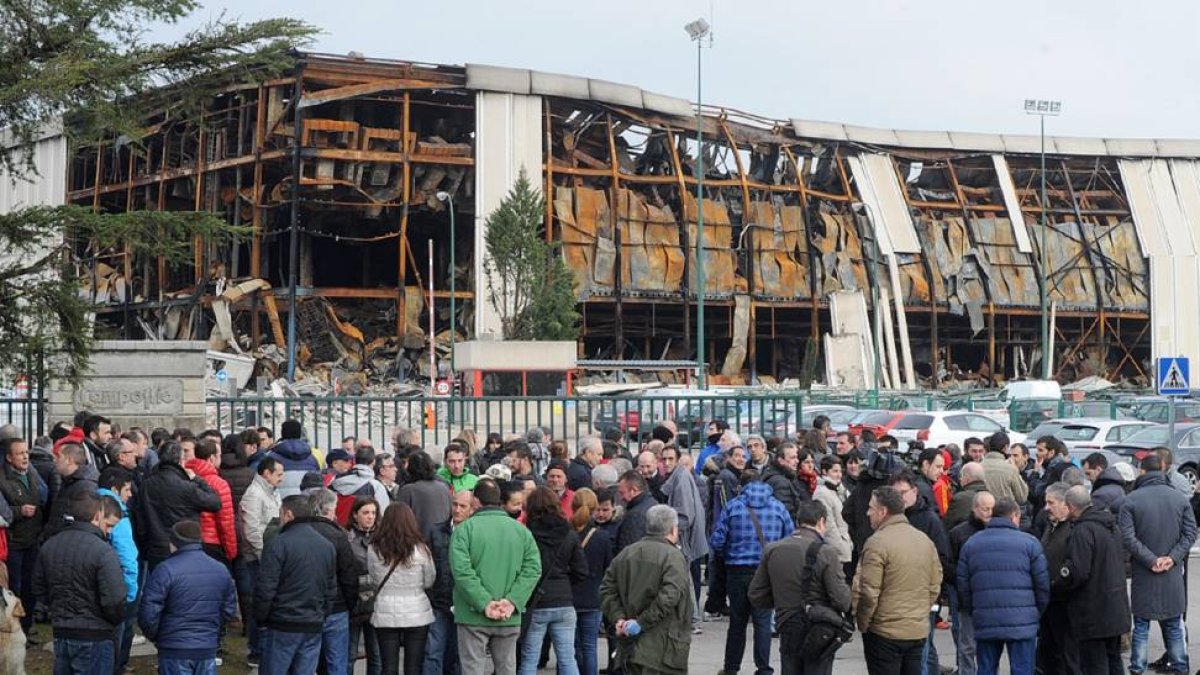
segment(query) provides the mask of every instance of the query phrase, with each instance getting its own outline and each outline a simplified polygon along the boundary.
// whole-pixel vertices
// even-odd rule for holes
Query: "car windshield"
[[[1065,424],[1061,422],[1044,422],[1029,432],[1029,438],[1036,439],[1045,436],[1053,436],[1058,437]]]
[[[1057,438],[1064,441],[1085,441],[1092,440],[1097,434],[1099,430],[1097,427],[1082,425],[1069,425],[1063,427]]]
[[[881,412],[874,412],[867,415],[858,421],[857,424],[885,425],[891,421],[895,414],[891,412],[883,411]]]
[[[1166,444],[1168,440],[1169,429],[1165,426],[1152,426],[1140,430],[1130,435],[1125,441],[1129,443],[1133,443],[1159,445]]]
[[[894,427],[895,430],[920,430],[927,429],[932,425],[933,417],[929,415],[913,414],[909,414],[900,419]]]

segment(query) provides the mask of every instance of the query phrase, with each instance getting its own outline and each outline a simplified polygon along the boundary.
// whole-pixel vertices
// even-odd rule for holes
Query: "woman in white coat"
[[[852,560],[853,546],[848,527],[842,515],[843,505],[846,494],[842,483],[843,467],[839,457],[831,454],[822,458],[820,462],[820,476],[814,498],[825,506],[827,512],[825,540],[837,550],[840,562],[845,565]]]
[[[368,574],[378,590],[370,623],[376,629],[384,675],[399,675],[399,650],[404,647],[404,675],[421,675],[428,629],[435,618],[426,590],[434,584],[436,574],[434,562],[411,507],[401,502],[393,502],[385,512],[382,521],[376,530],[367,555]]]

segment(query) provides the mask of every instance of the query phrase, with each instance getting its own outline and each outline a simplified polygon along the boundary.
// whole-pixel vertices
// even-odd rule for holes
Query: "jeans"
[[[710,553],[708,561],[708,572],[709,582],[708,593],[704,607],[704,611],[711,614],[724,613],[729,611],[727,604],[726,573],[724,559],[714,553]]]
[[[32,629],[36,604],[32,581],[38,550],[35,545],[27,549],[9,551],[7,562],[10,589],[21,601],[25,614],[20,620],[23,630],[28,634]]]
[[[529,625],[520,661],[520,675],[536,675],[538,659],[547,631],[553,644],[557,662],[557,672],[561,675],[579,675],[579,669],[575,660],[575,648],[576,616],[573,607],[557,607],[553,608],[534,609],[529,612]]]
[[[700,602],[702,587],[702,572],[701,559],[699,558],[690,562],[689,569],[692,578],[693,598],[693,624],[698,626],[703,620],[703,608]]]
[[[1078,646],[1080,665],[1079,673],[1086,675],[1124,675],[1124,668],[1121,657],[1121,641],[1119,635],[1108,638],[1092,639],[1079,641]]]
[[[578,610],[575,634],[575,656],[580,675],[598,675],[598,635],[602,620],[602,612],[598,610]]]
[[[757,675],[767,675],[773,673],[770,663],[771,637],[771,610],[753,609],[750,605],[748,597],[748,587],[756,569],[751,566],[726,566],[726,588],[729,604],[729,624],[725,648],[723,671],[730,674],[738,672],[745,650],[748,623],[752,620],[754,625],[753,656]]]
[[[457,629],[462,675],[486,675],[489,663],[493,666],[495,675],[516,675],[516,650],[521,628],[514,626],[484,626],[458,625]]]
[[[786,630],[779,633],[780,648],[780,667],[781,675],[831,675],[835,656],[832,652],[826,658],[809,658],[798,655],[799,643],[808,635]]]
[[[1173,671],[1184,673],[1190,672],[1187,649],[1185,627],[1182,617],[1175,617],[1159,622],[1162,629],[1169,662]],[[1129,671],[1137,673],[1144,672],[1147,668],[1148,635],[1151,620],[1134,616]]]
[[[402,646],[404,652],[403,669],[404,675],[421,675],[425,657],[428,626],[403,628],[388,628],[376,627],[376,632],[380,647],[383,675],[398,675],[400,671],[400,658],[399,653]]]
[[[322,639],[321,633],[296,633],[267,629],[263,629],[260,634],[262,653],[259,669],[259,675],[312,675],[315,671],[320,658]]]
[[[91,641],[60,638],[54,638],[54,653],[55,657],[53,671],[54,675],[112,675],[114,666],[114,640]]]
[[[215,659],[182,659],[158,658],[158,675],[217,675],[217,668]]]
[[[252,605],[254,588],[257,582],[259,566],[259,560],[250,561],[240,556],[234,564],[234,575],[239,601],[239,606],[247,639],[249,656],[258,657],[262,654],[260,629],[254,618]]]
[[[455,627],[453,615],[449,612],[434,609],[435,621],[429,627],[423,669],[424,675],[442,675],[446,673],[458,674],[460,670],[458,660],[457,632]]]
[[[938,655],[934,643],[934,639],[938,617],[937,612],[930,612],[930,629],[922,653],[922,661],[925,665],[924,675],[939,675]]]
[[[349,660],[350,629],[348,611],[343,611],[326,617],[321,635],[321,661],[327,675],[350,675]]]
[[[382,661],[376,631],[367,621],[352,621],[350,625],[349,660],[350,673],[354,671],[354,663],[358,657],[358,647],[361,639],[364,643],[367,664],[366,669],[367,675],[380,675],[382,671]]]
[[[1024,640],[977,640],[977,662],[979,675],[997,675],[1001,653],[1007,648],[1011,675],[1033,675],[1035,671],[1036,643],[1036,637]]]
[[[119,673],[127,666],[134,636],[138,607],[138,598],[132,603],[126,603],[124,622],[117,626],[115,645],[116,655],[115,666],[115,671]]]
[[[958,675],[976,675],[976,643],[972,618],[969,613],[960,612],[957,589],[951,588],[949,594],[952,628],[952,634],[956,648],[956,662],[958,670]]]
[[[924,665],[922,658],[925,640],[892,640],[869,632],[863,635],[863,645],[868,675],[921,675]]]

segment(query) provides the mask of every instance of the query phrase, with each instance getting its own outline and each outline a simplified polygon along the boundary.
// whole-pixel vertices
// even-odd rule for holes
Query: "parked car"
[[[866,430],[870,430],[878,437],[890,433],[900,419],[907,413],[895,411],[873,411],[850,423],[849,431],[859,437]]]
[[[1085,459],[1094,453],[1099,453],[1105,456],[1109,466],[1113,466],[1119,463],[1129,463],[1132,458],[1123,456],[1113,451],[1105,449],[1071,449],[1069,453],[1073,463],[1081,467]]]
[[[1133,416],[1144,421],[1164,424],[1170,421],[1170,404],[1168,399],[1161,398],[1143,399],[1134,404],[1132,411]],[[1175,422],[1187,422],[1200,421],[1200,401],[1189,399],[1175,401]]]
[[[1102,449],[1113,443],[1120,443],[1138,431],[1154,424],[1138,420],[1113,420],[1102,418],[1055,419],[1051,423],[1057,423],[1058,430],[1051,434],[1064,442],[1070,450],[1097,450]],[[1034,436],[1031,432],[1030,436],[1035,443],[1044,433]]]
[[[901,444],[901,448],[910,441],[921,441],[928,447],[935,447],[953,442],[961,448],[967,438],[975,437],[983,439],[997,432],[1003,431],[1007,433],[1011,442],[1025,442],[1026,435],[1010,429],[985,415],[972,412],[950,411],[909,412],[896,420],[890,432]]]
[[[1105,448],[1137,463],[1154,448],[1162,446],[1168,447],[1173,451],[1175,464],[1179,472],[1187,477],[1195,484],[1200,476],[1200,423],[1177,423],[1174,428],[1174,437],[1170,433],[1170,426],[1166,424],[1159,424],[1143,428],[1132,434],[1120,443],[1110,445]]]
[[[846,430],[848,422],[861,412],[849,405],[829,404],[820,404],[803,407],[800,411],[793,410],[775,424],[774,433],[782,437],[794,437],[799,431],[811,428],[815,417],[819,415],[824,415],[830,418],[831,428],[834,432]]]
[[[774,432],[776,425],[785,420],[795,411],[796,404],[785,400],[750,399],[741,401],[739,405],[735,425],[734,420],[730,420],[731,427],[743,438],[751,434],[768,435]]]

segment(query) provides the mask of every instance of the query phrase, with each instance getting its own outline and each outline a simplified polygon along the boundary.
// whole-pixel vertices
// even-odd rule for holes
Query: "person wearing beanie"
[[[327,487],[337,478],[344,475],[352,469],[354,465],[354,458],[351,453],[344,449],[339,447],[329,451],[325,458],[327,466],[322,472],[324,483],[323,487]]]
[[[170,532],[170,556],[153,570],[144,590],[138,614],[138,620],[144,634],[157,648],[159,674],[215,672],[222,625],[237,614],[237,601],[235,584],[227,568],[204,552],[200,524],[192,519],[175,523]]]
[[[302,438],[302,427],[299,421],[290,419],[283,422],[281,427],[280,440],[271,447],[266,456],[274,457],[283,465],[285,473],[283,482],[279,485],[278,490],[281,497],[300,494],[303,489],[301,483],[307,472],[315,472],[320,476],[321,468],[308,441]],[[323,487],[325,483],[323,478],[313,487]]]
[[[573,514],[572,502],[575,494],[568,486],[568,463],[561,459],[554,459],[549,462],[545,475],[546,487],[550,488],[558,498],[564,518],[570,519]]]

